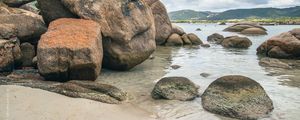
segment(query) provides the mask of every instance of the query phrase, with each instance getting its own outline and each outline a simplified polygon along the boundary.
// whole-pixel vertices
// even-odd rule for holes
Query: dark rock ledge
[[[115,87],[110,85],[97,83],[90,81],[77,81],[75,80],[64,83],[55,82],[39,80],[23,79],[13,79],[5,77],[0,77],[0,86],[3,85],[14,85],[28,87],[40,89],[56,93],[70,97],[77,98],[83,98],[111,104],[118,104],[122,102],[127,100],[127,93]]]

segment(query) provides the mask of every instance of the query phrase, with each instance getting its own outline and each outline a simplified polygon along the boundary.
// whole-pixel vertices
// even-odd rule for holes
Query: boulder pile
[[[188,33],[188,34],[180,27],[175,24],[172,24],[172,33],[168,38],[165,44],[167,46],[175,46],[192,45],[203,45],[203,42],[202,41],[196,34],[192,33]]]
[[[72,0],[5,0],[0,2],[0,39],[9,41],[15,40],[14,46],[20,49],[20,63],[15,60],[10,59],[8,63],[0,69],[5,69],[15,63],[13,68],[22,67],[36,67],[36,63],[40,74],[47,80],[65,81],[73,79],[82,80],[95,80],[100,73],[102,66],[109,69],[116,70],[128,70],[148,59],[150,55],[156,50],[156,44],[164,44],[172,33],[172,25],[169,19],[164,5],[158,0],[151,0],[121,1],[117,0],[109,1],[105,1],[97,0],[92,2],[83,0],[76,1]],[[0,43],[7,46],[5,41]],[[10,52],[6,46],[6,52]],[[3,56],[0,59],[8,59]],[[164,29],[154,29],[157,27]],[[15,47],[9,47],[11,49]]]
[[[224,31],[233,32],[238,32],[245,35],[266,35],[267,33],[266,31],[268,30],[256,23],[246,22],[244,23],[238,23],[231,26],[225,29],[224,30]]]

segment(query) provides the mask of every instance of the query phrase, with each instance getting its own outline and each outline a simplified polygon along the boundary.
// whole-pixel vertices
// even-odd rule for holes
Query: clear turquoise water
[[[200,93],[204,92],[208,85],[218,78],[227,75],[242,75],[247,76],[255,80],[261,84],[273,101],[275,108],[271,115],[262,119],[271,120],[298,120],[300,111],[300,70],[287,70],[275,68],[267,68],[259,66],[258,62],[258,58],[256,54],[256,48],[267,39],[273,36],[290,30],[294,28],[300,28],[300,26],[285,26],[266,26],[269,34],[265,36],[248,36],[254,44],[248,49],[241,50],[239,49],[226,49],[218,45],[213,45],[209,48],[200,48],[200,49],[188,47],[158,47],[154,54],[155,58],[151,60],[150,59],[139,65],[130,71],[122,72],[103,70],[100,77],[99,76],[98,81],[115,85],[129,92],[132,96],[132,99],[128,103],[142,110],[154,114],[150,117],[162,120],[172,120],[176,119],[181,120],[230,120],[230,118],[222,117],[208,112],[203,109],[201,103],[201,98],[197,98],[196,100],[186,102],[167,100],[153,100],[150,93],[154,86],[156,81],[165,76],[180,76],[187,77],[200,86]],[[219,33],[227,36],[239,34],[226,32],[221,31],[228,26],[222,26],[214,24],[177,24],[182,27],[187,33],[196,33],[205,43],[208,36],[214,33]],[[179,69],[175,70],[171,69],[170,65],[178,65],[183,66]],[[207,73],[211,75],[206,78],[199,75],[202,73]],[[194,31],[198,28],[202,28],[202,31]]]
[[[265,119],[279,120],[283,119],[290,120],[295,120],[299,119],[300,107],[300,70],[287,70],[271,68],[265,68],[258,65],[258,57],[256,54],[256,48],[267,39],[273,36],[293,29],[294,28],[300,28],[300,26],[292,25],[288,25],[284,26],[265,26],[268,31],[268,35],[262,36],[246,36],[254,43],[250,48],[245,50],[233,49],[226,49],[217,45],[212,45],[211,48],[203,48],[197,49],[181,48],[176,52],[172,52],[172,64],[181,65],[182,68],[175,70],[169,70],[166,76],[184,76],[189,78],[199,85],[201,86],[201,94],[209,84],[218,78],[225,75],[242,75],[247,76],[255,80],[261,84],[274,102],[275,109],[270,117]],[[192,32],[197,34],[202,40],[206,42],[207,36],[215,33],[219,33],[225,36],[239,35],[235,33],[225,32],[221,31],[227,27],[214,24],[176,24],[185,29],[186,32]],[[207,78],[201,77],[200,73],[208,73],[212,75]],[[196,99],[198,105],[201,103],[200,99]],[[202,31],[194,31],[198,28],[202,28]],[[274,72],[281,75],[269,75]],[[192,118],[190,119],[196,119],[196,117]]]

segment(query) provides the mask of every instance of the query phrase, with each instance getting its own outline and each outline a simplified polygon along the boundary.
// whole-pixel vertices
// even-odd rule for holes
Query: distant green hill
[[[217,20],[236,19],[256,18],[270,18],[289,17],[300,17],[300,6],[296,6],[298,7],[284,8],[285,9],[274,8],[264,8],[244,9],[240,9],[230,10],[223,12],[217,13],[209,12],[205,12],[189,10],[183,10],[172,12],[169,13],[170,18],[173,20],[190,20],[194,19],[203,20]]]
[[[169,17],[173,20],[183,20],[198,19],[206,19],[211,15],[215,13],[209,12],[205,12],[190,10],[181,10],[179,11],[171,12],[169,13]]]

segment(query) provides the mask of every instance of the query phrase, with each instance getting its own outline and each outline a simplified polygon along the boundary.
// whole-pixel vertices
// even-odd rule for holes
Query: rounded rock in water
[[[202,104],[205,110],[209,111],[213,113],[218,114],[229,117],[246,120],[251,119],[257,119],[265,116],[269,113],[274,109],[272,100],[269,97],[261,85],[255,81],[247,77],[235,75],[230,76],[225,76],[218,79],[211,84],[209,86],[205,91],[202,96]]]
[[[199,86],[196,85],[188,79],[183,77],[165,77],[167,78],[162,78],[155,86],[152,92],[152,97],[155,99],[162,99],[175,100],[186,101],[195,99],[199,94],[198,92]]]

